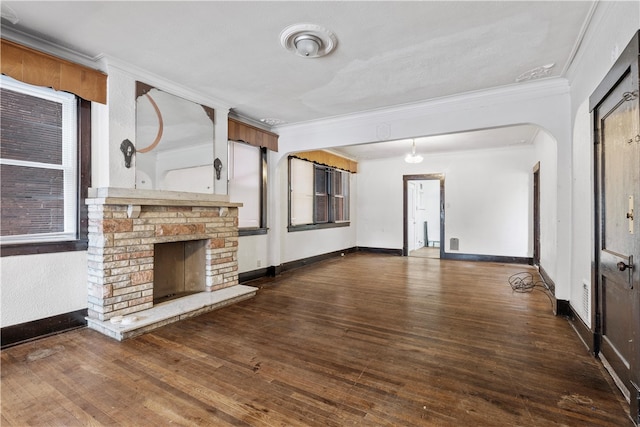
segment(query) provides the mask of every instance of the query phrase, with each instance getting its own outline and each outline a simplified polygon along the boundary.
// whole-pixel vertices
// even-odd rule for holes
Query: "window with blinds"
[[[349,219],[349,191],[350,173],[345,171],[292,157],[289,157],[289,168],[290,174],[289,178],[290,198],[289,209],[290,213],[289,230],[329,227],[341,224],[348,225]]]
[[[0,231],[2,244],[45,242],[77,239],[78,215],[78,165],[76,96],[68,93],[55,91],[51,89],[33,86],[2,76],[0,91],[1,110],[0,115],[1,124],[0,167],[1,216]]]

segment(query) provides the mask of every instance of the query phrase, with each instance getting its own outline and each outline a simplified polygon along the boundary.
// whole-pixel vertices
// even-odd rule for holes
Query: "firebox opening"
[[[154,244],[154,270],[153,303],[156,304],[191,294],[205,291],[205,276],[206,240],[197,240],[193,241],[186,241]]]

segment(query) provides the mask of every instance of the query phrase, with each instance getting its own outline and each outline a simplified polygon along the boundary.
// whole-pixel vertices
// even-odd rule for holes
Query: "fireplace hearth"
[[[256,288],[238,285],[237,248],[238,244],[237,211],[241,204],[228,202],[228,196],[162,191],[101,188],[92,190],[86,202],[89,210],[88,287],[88,326],[119,340],[140,334],[159,326],[220,307],[255,295]]]

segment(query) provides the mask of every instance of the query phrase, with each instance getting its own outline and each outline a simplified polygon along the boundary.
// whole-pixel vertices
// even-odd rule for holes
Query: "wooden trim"
[[[544,283],[545,283],[549,290],[552,307],[554,315],[559,316],[566,316],[568,312],[565,303],[569,305],[569,302],[565,300],[558,300],[555,295],[555,291],[556,287],[555,283],[548,274],[544,268],[540,265],[535,263],[536,259],[532,259],[533,261],[533,265],[537,268],[540,275]]]
[[[590,353],[593,355],[597,355],[597,346],[598,340],[597,334],[590,329],[574,311],[569,302],[565,300],[558,300],[559,304],[558,314],[567,317],[569,323],[576,333],[584,343]],[[564,313],[560,314],[560,309],[561,307]]]
[[[155,87],[140,81],[136,81],[136,99],[146,94],[150,91],[155,88]]]
[[[244,142],[251,145],[259,147],[264,147],[273,151],[278,151],[278,140],[279,136],[276,134],[242,122],[230,117],[228,119],[228,140]]]
[[[444,259],[444,247],[445,225],[445,174],[421,174],[419,175],[403,175],[403,253],[404,257],[409,255],[408,236],[408,229],[407,225],[408,217],[408,181],[431,180],[440,180],[440,242],[440,258]]]
[[[107,104],[107,75],[97,70],[82,66],[24,46],[5,39],[1,39],[1,46],[2,54],[1,69],[2,73],[22,82],[38,86],[51,87],[56,90],[71,92],[86,100],[97,102],[103,104]]]
[[[290,232],[304,231],[313,230],[334,228],[347,227],[351,226],[350,220],[345,222],[331,222],[311,224],[289,225],[287,229],[289,233]]]
[[[260,227],[266,230],[268,223],[268,218],[267,214],[268,210],[268,175],[269,177],[268,168],[268,155],[266,147],[260,147],[260,190],[259,194],[260,206]]]
[[[555,299],[555,305],[554,314],[557,316],[566,317],[572,314],[574,312],[573,311],[568,300],[562,300],[553,298]]]
[[[244,284],[251,281],[262,278],[266,277],[270,277],[269,268],[262,268],[260,269],[254,270],[246,272],[240,273],[238,275],[238,280],[239,284]]]
[[[533,262],[535,266],[540,264],[540,187],[540,162],[537,162],[533,168]]]
[[[78,142],[77,146],[79,163],[78,166],[78,198],[77,202],[78,214],[78,237],[80,241],[88,242],[88,206],[84,202],[88,197],[88,190],[91,186],[91,176],[92,171],[91,166],[91,135],[92,129],[91,125],[92,121],[91,106],[91,102],[83,99],[78,99]]]
[[[402,256],[402,249],[375,248],[369,247],[354,247],[338,251],[332,252],[302,259],[285,263],[279,266],[271,266],[246,272],[239,273],[239,283],[243,284],[253,280],[265,277],[275,277],[286,271],[298,268],[328,259],[341,256],[348,253],[361,252],[373,253],[400,256]]]
[[[261,235],[265,235],[269,232],[267,228],[239,228],[238,231],[238,236],[241,237],[246,236]]]
[[[360,251],[369,253],[384,254],[396,256],[403,256],[402,249],[379,248],[367,247],[357,247],[357,250]]]
[[[357,162],[353,160],[322,150],[300,152],[291,154],[291,157],[293,157],[319,164],[347,171],[353,173],[357,173]]]
[[[504,263],[513,264],[522,264],[533,265],[533,259],[530,257],[499,256],[491,255],[468,254],[443,252],[440,259],[471,261]]]
[[[302,267],[308,265],[316,263],[324,260],[336,257],[340,257],[343,255],[341,254],[352,253],[358,249],[354,247],[341,250],[318,255],[285,263],[281,265],[280,273]]]
[[[275,277],[282,273],[282,268],[280,264],[279,266],[271,266],[267,267],[267,277]]]
[[[0,257],[22,255],[41,254],[78,251],[86,251],[88,247],[88,240],[77,240],[73,241],[54,242],[32,243],[24,243],[18,244],[2,245],[0,249]]]
[[[77,311],[61,314],[42,319],[5,327],[1,329],[1,348],[4,349],[8,347],[52,335],[86,326],[88,322],[84,319],[87,315],[87,308]]]
[[[540,274],[542,278],[549,288],[549,289],[554,296],[555,298],[555,289],[556,287],[554,282],[543,267],[539,264],[538,269]]]
[[[630,72],[632,67],[629,65],[638,60],[638,53],[640,49],[640,29],[634,35],[607,74],[589,98],[589,109],[591,113],[603,100],[607,96],[611,90],[626,74]]]

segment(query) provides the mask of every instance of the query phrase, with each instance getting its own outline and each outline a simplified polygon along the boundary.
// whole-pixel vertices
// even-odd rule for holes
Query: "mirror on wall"
[[[137,81],[136,93],[136,189],[145,189],[202,193],[214,194],[214,168],[214,110],[210,108],[163,91]]]

